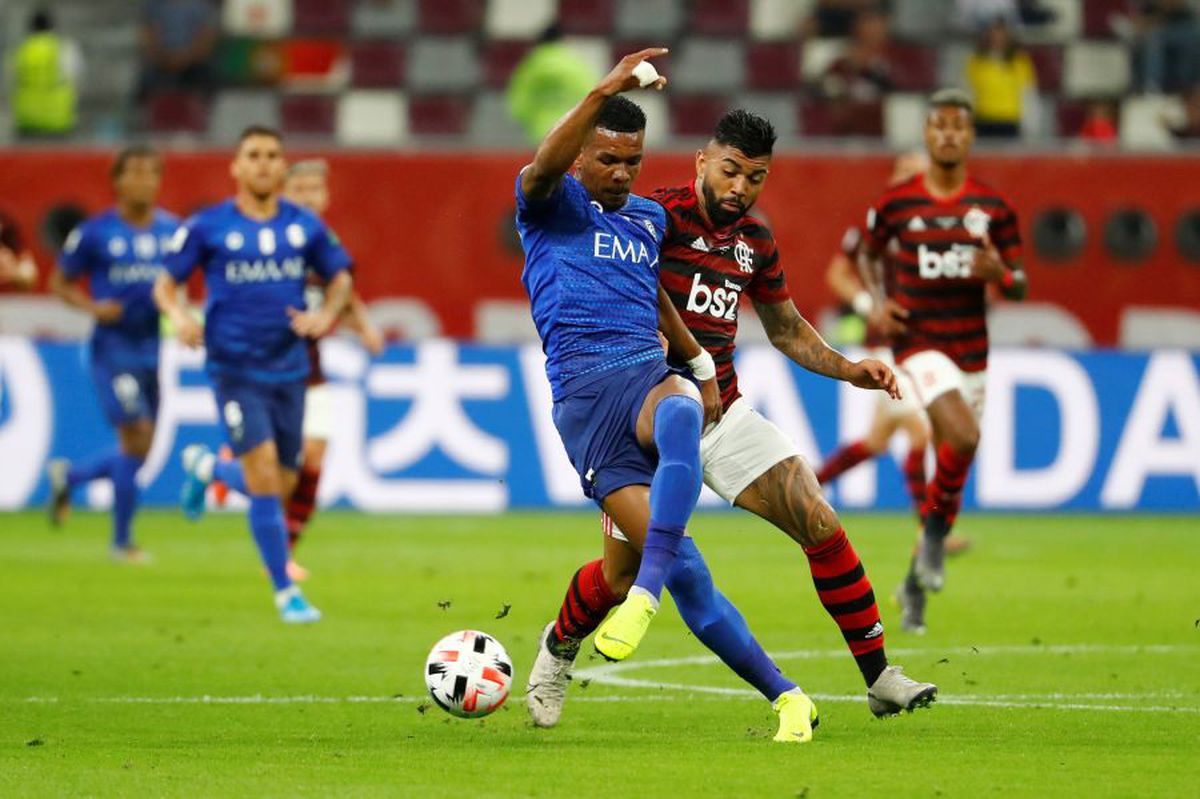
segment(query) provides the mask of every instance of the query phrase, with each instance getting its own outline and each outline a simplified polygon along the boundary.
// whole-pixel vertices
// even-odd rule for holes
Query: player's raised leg
[[[934,684],[916,682],[904,676],[899,667],[889,665],[884,645],[884,631],[871,583],[859,558],[833,510],[822,495],[814,474],[801,458],[792,456],[776,464],[756,479],[736,497],[735,503],[772,523],[801,545],[806,556],[819,599],[838,627],[867,685],[869,707],[877,717],[928,705],[936,696],[937,688]]]
[[[658,464],[651,483],[649,497],[649,521],[638,573],[626,599],[609,620],[598,630],[595,640],[596,651],[612,660],[624,660],[636,650],[657,611],[662,589],[683,541],[687,523],[698,499],[703,477],[700,463],[699,444],[704,415],[699,393],[695,385],[673,374],[648,393],[639,412],[636,426],[638,443],[644,448],[658,452]],[[606,509],[619,491],[604,500]]]

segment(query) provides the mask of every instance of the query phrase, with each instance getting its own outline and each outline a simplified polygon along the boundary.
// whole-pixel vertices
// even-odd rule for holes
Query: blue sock
[[[659,462],[651,484],[650,497],[650,517],[639,570],[634,586],[658,599],[683,537],[687,522],[698,498],[702,482],[702,472],[699,453],[699,442],[703,419],[703,413],[700,403],[689,397],[674,395],[660,401],[654,415],[654,439],[658,450]]]
[[[144,461],[138,457],[122,453],[116,458],[111,471],[111,477],[114,489],[113,522],[113,538],[112,543],[114,547],[125,548],[131,544],[131,523],[137,507],[138,499],[138,487],[136,483],[136,475]]]
[[[72,463],[67,474],[67,484],[69,488],[101,478],[111,478],[115,463],[124,455],[119,450],[115,450],[79,463]]]
[[[248,515],[251,531],[259,550],[261,558],[269,573],[276,592],[292,585],[286,569],[288,557],[286,531],[281,500],[273,495],[249,495],[250,505]]]
[[[245,495],[249,495],[246,485],[243,467],[239,460],[223,460],[218,457],[213,466],[213,479],[223,482],[232,490]]]
[[[744,680],[773,702],[783,693],[798,687],[781,674],[778,668],[754,637],[744,619],[732,603],[715,588],[709,571],[694,541],[688,538],[683,541],[666,583],[681,616],[693,634]]]

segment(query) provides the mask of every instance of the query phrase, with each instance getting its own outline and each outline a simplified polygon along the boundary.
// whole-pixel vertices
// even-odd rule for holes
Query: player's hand
[[[720,421],[723,415],[723,404],[721,399],[720,390],[717,379],[715,377],[700,383],[700,387],[704,412],[704,429],[706,430]]]
[[[203,326],[186,311],[181,311],[171,317],[171,322],[175,329],[176,338],[185,346],[192,349],[199,348],[203,343]]]
[[[317,339],[326,335],[333,328],[336,319],[324,310],[313,312],[301,311],[294,308],[288,308],[287,312],[291,320],[291,329],[299,336],[308,338]]]
[[[893,399],[902,399],[895,375],[889,366],[881,361],[874,359],[865,359],[854,364],[848,382],[860,388],[885,391]]]
[[[360,338],[364,346],[370,355],[377,356],[383,351],[385,344],[385,339],[381,331],[373,325],[366,325],[360,332]]]
[[[894,299],[888,298],[873,311],[868,322],[889,338],[902,335],[907,331],[906,321],[909,317],[909,311],[901,306]]]
[[[119,302],[112,300],[104,300],[94,304],[93,309],[93,315],[97,323],[101,325],[111,325],[119,322],[123,315],[123,307]]]
[[[987,234],[983,235],[980,246],[976,249],[971,266],[971,275],[986,281],[998,281],[1003,278],[1007,268],[998,250],[992,242]]]
[[[634,68],[641,62],[653,58],[663,56],[668,52],[668,48],[657,47],[647,49],[625,56],[597,86],[597,90],[607,96],[613,96],[617,94],[639,88],[641,82],[633,73]],[[667,80],[665,76],[661,76],[645,88],[659,90],[666,86]]]
[[[16,280],[19,270],[19,264],[15,253],[13,253],[8,247],[0,246],[0,286],[5,285]]]

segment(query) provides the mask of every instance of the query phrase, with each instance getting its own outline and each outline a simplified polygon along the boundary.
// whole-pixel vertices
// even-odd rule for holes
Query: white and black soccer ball
[[[426,661],[425,672],[426,685],[434,702],[451,714],[465,718],[474,718],[488,715],[502,706],[510,692],[513,670],[511,660],[503,646],[492,636],[473,630],[463,630],[447,635],[435,644]]]

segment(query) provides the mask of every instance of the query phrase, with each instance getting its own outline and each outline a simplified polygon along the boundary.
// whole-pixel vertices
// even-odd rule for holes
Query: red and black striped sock
[[[841,448],[834,452],[825,462],[817,473],[818,482],[824,485],[871,457],[872,454],[863,441],[857,441]]]
[[[965,454],[959,452],[944,442],[937,449],[937,464],[934,476],[928,487],[924,510],[924,517],[938,516],[936,527],[944,535],[948,534],[959,510],[961,502],[961,495],[973,458],[973,453]]]
[[[584,565],[573,576],[554,626],[547,641],[549,647],[557,654],[563,654],[577,648],[579,642],[597,628],[611,609],[619,603],[605,580],[602,569],[603,560],[595,560]]]
[[[814,547],[804,549],[820,601],[838,626],[868,686],[873,684],[888,664],[884,648],[883,628],[872,587],[859,558],[843,530],[839,529],[832,537]]]
[[[926,485],[925,462],[926,451],[925,447],[914,448],[909,450],[904,463],[904,473],[908,490],[912,500],[914,508],[918,515],[922,514],[926,496]]]
[[[288,532],[289,546],[293,549],[299,540],[315,508],[318,486],[322,470],[304,466],[300,470],[296,486],[289,498],[285,511],[285,519]]]

